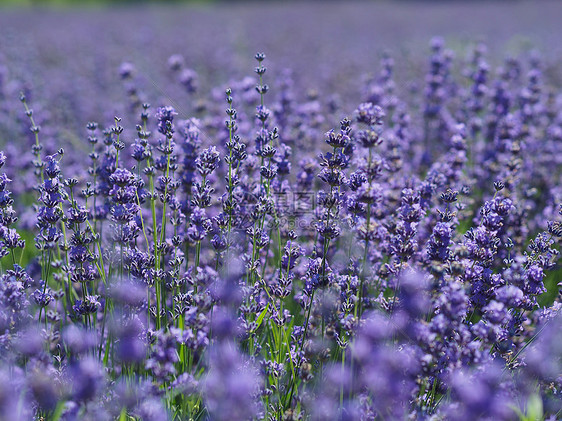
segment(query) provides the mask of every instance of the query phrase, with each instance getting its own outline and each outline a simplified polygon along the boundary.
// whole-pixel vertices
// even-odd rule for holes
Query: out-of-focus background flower
[[[333,2],[239,1],[156,1],[0,0],[0,18],[0,79],[11,83],[4,87],[6,95],[33,87],[34,94],[63,115],[67,133],[60,134],[66,141],[83,128],[84,122],[123,113],[121,100],[127,88],[119,80],[119,75],[132,78],[137,89],[146,93],[151,103],[172,102],[183,117],[190,115],[197,101],[219,83],[247,76],[252,69],[247,60],[257,51],[267,51],[269,75],[278,76],[288,68],[297,85],[305,86],[325,100],[344,98],[350,105],[359,103],[366,79],[377,74],[382,56],[389,54],[397,63],[394,72],[399,94],[415,87],[413,76],[426,69],[426,54],[429,41],[436,34],[446,40],[448,49],[460,58],[468,57],[480,41],[488,48],[487,60],[492,65],[499,65],[507,57],[527,57],[535,51],[542,52],[542,72],[552,82],[561,82],[562,75],[556,70],[562,58],[562,28],[558,22],[562,12],[562,1],[394,1],[372,2],[350,1]],[[182,66],[193,71],[197,91],[186,100],[185,89],[176,89],[171,83],[168,60],[174,54],[182,55]],[[191,84],[190,74],[183,73],[183,86]]]

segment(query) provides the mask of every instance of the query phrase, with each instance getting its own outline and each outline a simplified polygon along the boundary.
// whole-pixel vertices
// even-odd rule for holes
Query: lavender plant
[[[146,90],[133,63],[123,62],[115,75],[127,92],[113,113],[93,107],[76,114],[85,128],[71,130],[73,140],[62,147],[62,121],[48,116],[49,101],[25,89],[14,97],[0,96],[1,105],[9,110],[17,102],[15,142],[1,144],[0,163],[0,419],[222,420],[555,419],[562,417],[561,271],[558,259],[562,236],[562,201],[560,156],[562,111],[556,93],[560,83],[543,71],[540,56],[511,58],[499,67],[486,60],[486,48],[479,44],[467,60],[457,59],[441,37],[431,41],[427,71],[411,77],[423,90],[405,89],[391,54],[384,55],[378,76],[365,79],[360,99],[354,102],[311,90],[289,71],[267,71],[265,53],[256,54],[255,77],[231,78],[216,76],[216,85],[207,96],[202,64],[175,53],[167,59],[169,84],[179,84],[185,97],[179,103]]]

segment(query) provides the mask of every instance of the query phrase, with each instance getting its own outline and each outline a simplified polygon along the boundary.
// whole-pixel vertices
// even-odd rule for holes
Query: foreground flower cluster
[[[295,420],[446,419],[463,420],[558,419],[562,410],[562,327],[559,254],[562,235],[562,108],[550,80],[542,74],[540,58],[511,59],[492,70],[482,46],[458,63],[439,38],[432,42],[426,73],[418,75],[418,89],[399,93],[394,82],[394,61],[384,56],[379,74],[365,82],[363,102],[350,108],[310,91],[305,98],[291,74],[269,75],[265,54],[256,54],[255,76],[230,81],[196,106],[191,116],[182,115],[175,104],[149,105],[137,84],[134,64],[124,62],[118,72],[128,92],[128,114],[97,122],[86,122],[77,146],[62,148],[34,106],[34,99],[25,88],[20,95],[19,123],[32,143],[12,141],[0,155],[0,249],[2,269],[0,284],[0,419],[94,420],[247,419]],[[198,91],[198,75],[179,54],[168,60],[170,76],[190,95]]]

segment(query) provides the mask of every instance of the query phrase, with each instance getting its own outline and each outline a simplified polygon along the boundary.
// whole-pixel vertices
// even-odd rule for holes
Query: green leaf
[[[255,330],[257,330],[260,326],[264,319],[269,309],[269,302],[264,309],[260,314],[256,320],[256,326]]]
[[[59,401],[55,409],[52,417],[52,421],[58,421],[62,415],[65,405],[65,401]]]
[[[127,411],[125,407],[123,407],[120,414],[119,421],[127,421]]]
[[[513,409],[516,413],[520,421],[540,421],[544,419],[543,404],[542,399],[537,392],[529,397],[527,403],[526,414],[522,412],[519,408],[514,405],[510,405],[511,409]]]
[[[539,394],[535,393],[529,397],[527,404],[527,420],[532,421],[539,420],[543,420],[543,404],[542,399]]]

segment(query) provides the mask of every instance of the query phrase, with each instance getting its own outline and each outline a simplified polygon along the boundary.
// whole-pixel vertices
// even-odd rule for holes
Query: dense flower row
[[[169,104],[152,108],[136,81],[134,64],[124,63],[118,70],[129,94],[128,114],[86,124],[77,145],[62,150],[34,106],[42,101],[23,90],[18,113],[32,143],[12,142],[0,155],[0,349],[0,419],[174,419],[453,419],[458,420],[559,418],[562,410],[562,320],[558,255],[562,236],[562,110],[554,83],[542,74],[540,58],[508,60],[498,69],[487,64],[485,47],[479,45],[458,72],[454,56],[440,39],[433,39],[422,91],[400,92],[394,80],[394,59],[384,56],[378,76],[366,81],[363,102],[350,108],[311,93],[304,99],[290,73],[269,76],[265,54],[256,54],[255,77],[230,81],[187,116]],[[198,74],[177,54],[167,61],[172,74],[190,95],[198,91]],[[14,98],[2,98],[11,111]]]

